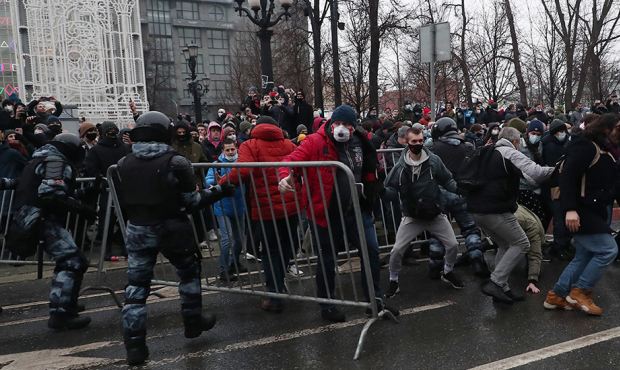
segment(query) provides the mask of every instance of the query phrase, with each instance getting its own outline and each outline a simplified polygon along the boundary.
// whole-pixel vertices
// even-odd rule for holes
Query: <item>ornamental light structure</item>
[[[204,78],[200,80],[197,80],[196,68],[197,64],[198,46],[193,42],[183,47],[182,52],[187,62],[190,73],[188,85],[188,88],[193,98],[194,115],[196,124],[201,123],[202,121],[202,106],[201,99],[208,91],[208,78]]]
[[[250,21],[259,27],[257,34],[260,41],[261,53],[261,73],[266,81],[272,81],[273,77],[273,71],[271,47],[271,39],[273,35],[272,27],[279,23],[282,18],[286,19],[290,18],[291,14],[289,10],[294,0],[280,0],[279,3],[283,10],[278,14],[276,14],[276,8],[274,0],[248,0],[248,4],[251,11],[243,6],[244,0],[235,0],[237,6],[235,9],[241,16],[246,15]]]

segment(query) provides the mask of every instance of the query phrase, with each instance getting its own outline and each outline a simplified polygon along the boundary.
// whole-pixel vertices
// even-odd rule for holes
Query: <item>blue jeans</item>
[[[567,296],[573,287],[584,289],[592,289],[601,277],[605,267],[612,263],[615,259],[618,252],[618,247],[612,235],[608,234],[575,234],[573,239],[576,249],[575,257],[566,267],[560,276],[553,289],[556,294],[563,297]]]
[[[216,216],[221,238],[221,251],[219,259],[220,268],[220,272],[227,272],[239,265],[239,257],[241,253],[243,242],[245,235],[244,215],[241,212],[238,219],[234,217],[222,216]],[[231,243],[232,245],[232,261],[231,258]]]
[[[334,295],[335,287],[335,268],[334,253],[344,250],[344,232],[346,232],[352,249],[359,247],[359,239],[357,236],[357,229],[354,215],[346,215],[344,218],[346,224],[343,231],[338,221],[332,228],[334,243],[332,247],[327,229],[313,223],[311,233],[314,240],[313,242],[315,247],[319,252],[317,253],[319,258],[316,274],[317,296],[321,298],[339,299]],[[379,247],[374,224],[374,218],[371,212],[362,212],[362,216],[365,234],[373,284],[375,292],[375,297],[382,297],[383,295],[380,286],[380,274]],[[364,264],[362,259],[361,267],[361,285],[367,301],[369,301],[368,287],[367,285]],[[321,304],[321,309],[328,309],[334,306],[327,304]],[[362,258],[362,252],[358,254]],[[317,234],[319,240],[316,240]]]

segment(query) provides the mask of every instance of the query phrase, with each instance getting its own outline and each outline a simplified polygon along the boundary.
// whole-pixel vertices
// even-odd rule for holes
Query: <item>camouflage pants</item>
[[[481,235],[480,230],[477,226],[472,216],[467,210],[467,206],[464,198],[456,194],[441,189],[440,201],[443,208],[454,218],[460,229],[461,233],[465,240],[465,245],[467,249],[467,254],[470,259],[482,258],[481,241]],[[444,264],[443,257],[445,253],[445,248],[440,241],[432,237],[429,240],[430,267],[441,268]]]
[[[182,316],[187,317],[197,316],[201,314],[202,306],[201,285],[200,281],[201,267],[199,258],[196,254],[182,253],[171,253],[160,248],[163,225],[159,224],[148,226],[139,226],[128,223],[126,245],[128,256],[128,284],[125,290],[125,302],[122,312],[122,322],[125,336],[134,337],[146,337],[146,322],[147,318],[146,301],[148,297],[154,268],[158,253],[161,252],[175,266],[180,282],[178,287],[181,300]]]
[[[43,221],[42,230],[45,251],[53,258],[56,264],[49,297],[50,303],[50,314],[67,314],[72,315],[77,314],[77,301],[84,273],[88,267],[88,262],[78,249],[71,235],[58,221],[51,219],[47,219]]]

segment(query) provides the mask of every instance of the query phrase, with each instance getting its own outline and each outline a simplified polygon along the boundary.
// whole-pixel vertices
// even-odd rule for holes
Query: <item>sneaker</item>
[[[304,272],[299,268],[295,265],[293,264],[288,266],[287,274],[293,277],[302,277],[304,274]]]
[[[329,307],[331,308],[323,309],[321,310],[321,314],[322,318],[328,321],[335,322],[345,322],[346,318],[344,314],[339,310],[335,307]]]
[[[395,317],[399,316],[399,310],[386,304],[383,299],[379,298],[376,298],[378,311],[381,312],[382,310],[386,310],[388,311]],[[369,317],[373,316],[372,315],[372,311],[369,307],[366,310],[366,315]],[[383,317],[387,319],[386,315]]]
[[[261,299],[260,308],[263,310],[269,312],[277,313],[281,313],[283,310],[283,304],[279,301],[269,298],[263,298]]]
[[[462,289],[464,286],[463,282],[455,275],[453,271],[451,271],[447,273],[441,273],[441,280],[446,283],[450,284],[453,288],[458,289]]]
[[[569,294],[566,298],[566,301],[571,304],[575,307],[585,312],[590,315],[597,316],[602,315],[603,311],[601,308],[594,303],[591,296],[591,292],[584,289],[578,288],[572,288]]]
[[[91,318],[87,316],[83,316],[64,314],[51,314],[48,323],[48,327],[55,330],[59,331],[66,330],[74,330],[83,328],[89,325]]]
[[[504,293],[515,302],[525,301],[525,296],[521,294],[513,292],[512,290],[508,290],[504,292]]]
[[[216,317],[212,314],[207,313],[202,315],[193,317],[184,317],[183,320],[185,329],[184,334],[186,338],[195,338],[201,335],[202,332],[210,330],[214,326],[216,322]]]
[[[481,286],[481,291],[486,295],[493,297],[495,302],[499,302],[508,304],[512,304],[513,300],[508,296],[505,293],[502,288],[490,280],[489,280]]]
[[[249,253],[246,253],[246,260],[249,261],[262,262],[262,260],[253,255]]]
[[[387,289],[385,294],[386,298],[390,298],[394,296],[400,292],[399,285],[398,281],[394,281],[390,280],[388,289]]]
[[[559,296],[553,291],[548,291],[546,298],[543,304],[543,308],[550,310],[556,309],[567,310],[573,310],[573,306],[569,303],[563,297]]]
[[[207,232],[207,236],[209,241],[213,242],[218,240],[218,237],[216,231],[213,229],[212,229]]]

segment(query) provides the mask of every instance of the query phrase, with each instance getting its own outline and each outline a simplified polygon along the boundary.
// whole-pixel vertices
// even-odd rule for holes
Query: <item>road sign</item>
[[[451,51],[450,26],[448,22],[444,22],[442,23],[430,24],[420,27],[420,48],[421,62],[426,63],[430,63],[433,59],[433,42],[434,46],[435,61],[447,61],[451,60]],[[433,35],[434,37],[434,43],[433,40]]]

